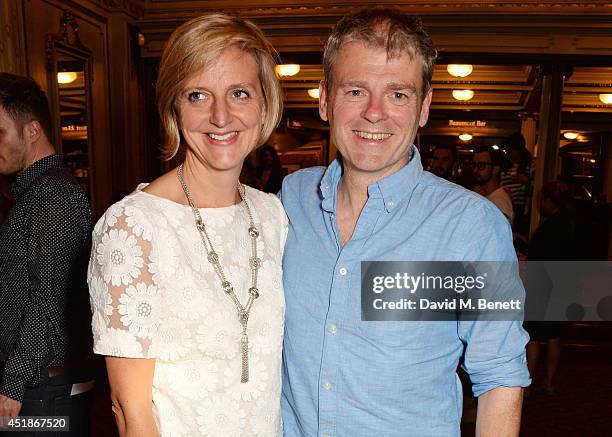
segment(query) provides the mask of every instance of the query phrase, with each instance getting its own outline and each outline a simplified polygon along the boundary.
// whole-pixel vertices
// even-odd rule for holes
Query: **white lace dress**
[[[161,436],[275,436],[280,434],[280,378],[282,339],[284,326],[284,302],[281,265],[287,230],[287,219],[279,199],[246,186],[246,193],[255,223],[259,230],[258,255],[262,260],[258,281],[260,296],[253,304],[248,324],[249,346],[249,383],[240,383],[241,361],[239,352],[240,328],[234,305],[224,293],[219,281],[206,257],[190,208],[141,191],[145,184],[141,184],[134,192],[110,207],[95,226],[88,278],[93,316],[94,352],[108,356],[156,359],[153,386],[153,411]],[[226,275],[241,302],[246,302],[250,284],[248,218],[241,204],[228,207],[199,209]]]

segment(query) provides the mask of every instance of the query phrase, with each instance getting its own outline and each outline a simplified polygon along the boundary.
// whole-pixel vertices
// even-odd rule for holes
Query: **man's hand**
[[[21,409],[22,403],[18,401],[14,400],[3,395],[0,395],[0,428],[5,427],[9,417],[17,417]]]

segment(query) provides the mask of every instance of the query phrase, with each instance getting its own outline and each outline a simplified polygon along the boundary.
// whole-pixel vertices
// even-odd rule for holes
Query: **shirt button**
[[[329,327],[329,332],[333,334],[335,334],[337,331],[337,326],[335,324],[331,324]]]
[[[389,208],[393,208],[395,205],[396,204],[392,201],[390,201],[389,203],[388,201],[388,206]]]
[[[330,390],[332,388],[332,384],[329,382],[325,382],[324,385],[323,385],[326,390]]]
[[[348,272],[346,268],[342,267],[344,268],[340,268],[339,271],[340,275],[345,276],[347,273]]]

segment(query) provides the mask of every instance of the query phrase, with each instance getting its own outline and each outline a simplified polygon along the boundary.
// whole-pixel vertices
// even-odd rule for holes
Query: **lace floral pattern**
[[[142,184],[136,191],[111,207],[95,226],[88,278],[93,316],[94,352],[110,356],[156,359],[153,387],[153,410],[162,436],[280,436],[280,372],[284,309],[281,264],[287,229],[287,218],[277,197],[247,187],[246,193],[257,225],[262,232],[257,254],[262,260],[258,284],[261,295],[254,303],[249,320],[250,382],[241,384],[239,351],[240,329],[233,304],[222,291],[218,280],[207,260],[189,208],[144,192]],[[240,204],[231,207],[200,210],[213,244],[240,300],[245,303],[250,282],[248,234],[248,218]]]

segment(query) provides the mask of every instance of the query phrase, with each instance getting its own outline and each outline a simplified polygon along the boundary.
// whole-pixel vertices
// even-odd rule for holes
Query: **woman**
[[[136,191],[108,209],[95,228],[89,276],[96,353],[106,356],[113,408],[121,436],[225,436],[244,435],[271,436],[279,434],[280,367],[284,311],[281,266],[282,252],[287,230],[287,219],[278,198],[238,184],[243,159],[256,147],[264,143],[278,123],[281,112],[281,92],[274,71],[273,49],[254,24],[226,15],[214,14],[197,18],[179,27],[168,41],[161,60],[157,88],[158,109],[166,135],[164,155],[168,160],[178,152],[184,153],[183,164],[149,184],[141,184]]]

